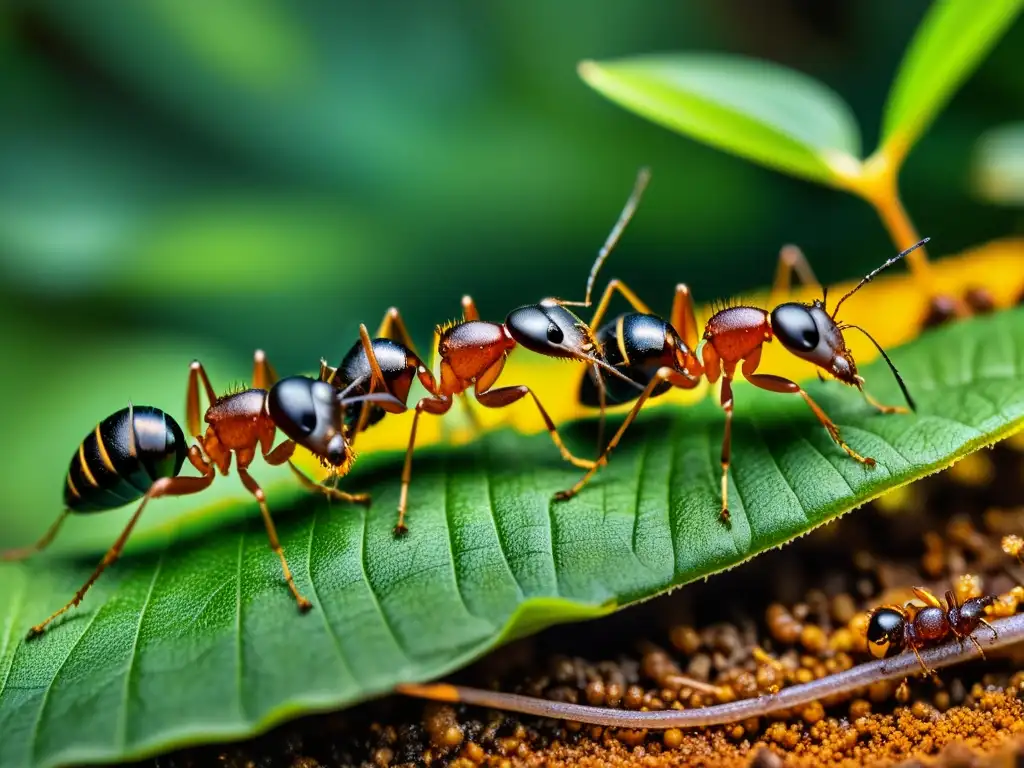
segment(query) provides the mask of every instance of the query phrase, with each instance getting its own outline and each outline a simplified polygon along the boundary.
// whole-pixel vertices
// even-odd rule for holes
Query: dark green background
[[[817,76],[851,102],[872,147],[889,82],[927,2],[786,0],[637,3],[585,0],[546,2],[345,3],[286,0],[181,0],[52,2],[0,6],[0,325],[6,358],[0,394],[0,425],[14,455],[20,438],[58,420],[75,436],[129,397],[163,406],[181,417],[177,380],[150,386],[150,376],[184,368],[193,353],[236,361],[239,375],[254,347],[264,346],[282,372],[311,368],[321,354],[335,359],[353,342],[358,321],[374,325],[388,304],[400,305],[422,345],[436,323],[457,316],[460,295],[473,293],[485,316],[500,319],[513,307],[548,294],[575,296],[642,163],[651,165],[655,176],[641,210],[608,271],[632,282],[657,308],[668,309],[668,285],[684,278],[704,300],[767,284],[781,243],[799,242],[825,280],[854,277],[887,257],[893,249],[873,211],[856,198],[785,177],[700,146],[620,110],[583,86],[574,70],[578,60],[660,51],[725,51],[767,58]],[[1024,31],[1018,23],[956,97],[908,160],[903,185],[908,208],[937,255],[1020,229],[1019,214],[976,201],[968,184],[972,147],[984,130],[1019,116],[1024,92]],[[2,486],[46,494],[62,473],[73,443],[56,433],[29,442],[54,452],[0,462]],[[53,459],[45,472],[26,474],[26,467]],[[137,352],[150,343],[161,367]]]

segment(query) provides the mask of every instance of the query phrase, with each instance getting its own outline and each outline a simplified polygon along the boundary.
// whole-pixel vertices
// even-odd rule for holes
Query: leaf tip
[[[587,84],[592,84],[592,80],[596,76],[600,69],[599,63],[591,59],[583,59],[577,65],[577,73]]]

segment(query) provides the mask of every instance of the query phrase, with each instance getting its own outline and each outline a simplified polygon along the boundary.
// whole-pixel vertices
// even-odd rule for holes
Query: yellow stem
[[[897,249],[901,251],[919,242],[921,238],[909,217],[901,201],[898,185],[898,172],[901,160],[900,153],[880,150],[865,161],[860,174],[845,178],[849,189],[855,192],[875,208]],[[924,293],[934,301],[939,296],[936,282],[925,248],[921,247],[906,256],[911,271]],[[969,314],[966,306],[960,298],[952,297],[955,314],[962,317]]]

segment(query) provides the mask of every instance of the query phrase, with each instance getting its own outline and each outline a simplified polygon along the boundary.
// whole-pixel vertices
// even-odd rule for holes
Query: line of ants
[[[868,468],[876,462],[845,443],[836,424],[796,381],[758,371],[763,345],[777,339],[787,351],[864,394],[868,403],[884,413],[904,413],[906,408],[879,404],[866,392],[843,332],[856,329],[873,342],[893,373],[911,410],[915,404],[890,358],[863,328],[836,320],[841,305],[877,275],[926,242],[917,243],[871,272],[828,310],[825,295],[809,303],[777,300],[788,293],[792,274],[809,285],[818,284],[803,254],[792,245],[781,252],[770,309],[735,305],[712,314],[700,336],[690,289],[678,284],[668,321],[655,314],[623,281],[610,280],[588,324],[570,309],[590,307],[597,274],[634,214],[650,176],[642,168],[631,195],[591,268],[583,302],[551,298],[512,310],[502,323],[482,321],[471,297],[462,300],[463,320],[435,330],[438,374],[424,364],[397,309],[389,309],[374,336],[361,324],[358,340],[335,368],[321,360],[319,377],[294,376],[279,379],[261,350],[255,353],[251,388],[218,396],[200,362],[191,362],[186,393],[186,434],[171,416],[155,407],[130,405],[101,421],[78,446],[66,475],[63,513],[34,546],[2,553],[3,560],[22,559],[48,546],[69,514],[98,512],[140,502],[125,528],[72,600],[30,631],[32,637],[79,603],[104,570],[116,561],[148,502],[159,497],[197,494],[211,485],[218,473],[228,475],[234,457],[235,471],[259,505],[271,547],[280,560],[284,579],[300,610],[312,607],[294,582],[262,490],[248,470],[258,450],[268,465],[288,465],[305,488],[341,501],[367,504],[370,496],[338,490],[337,481],[351,470],[357,438],[388,415],[414,410],[402,472],[395,535],[405,534],[417,428],[422,414],[443,415],[458,397],[472,395],[484,408],[505,408],[527,397],[535,405],[561,458],[586,472],[573,486],[556,494],[557,501],[574,497],[596,476],[646,403],[673,388],[694,389],[704,380],[721,383],[720,403],[725,415],[721,455],[721,519],[728,523],[728,472],[732,455],[733,382],[737,372],[761,390],[801,396],[840,450]],[[606,407],[633,402],[633,406],[596,461],[579,457],[569,450],[537,394],[527,385],[497,385],[509,355],[518,346],[547,357],[574,360],[586,366],[577,396],[582,405],[600,409],[602,430]],[[324,485],[307,478],[291,461],[298,445],[313,453],[330,473]],[[617,293],[631,305],[632,311],[609,318],[609,304]],[[408,398],[415,379],[428,393],[411,406]],[[180,476],[186,458],[200,476]],[[200,405],[201,392],[209,403],[204,413]],[[274,446],[278,429],[285,438]]]

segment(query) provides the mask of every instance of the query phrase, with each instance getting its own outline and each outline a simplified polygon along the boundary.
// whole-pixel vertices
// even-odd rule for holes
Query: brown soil
[[[863,637],[866,609],[884,602],[903,603],[912,585],[925,585],[940,594],[953,587],[961,598],[983,592],[1001,595],[994,613],[1007,616],[1024,603],[1024,566],[1001,549],[1002,537],[1024,533],[1024,456],[1019,445],[975,454],[951,470],[893,494],[748,565],[596,622],[553,629],[498,651],[453,678],[454,682],[601,706],[654,709],[692,707],[756,695],[829,674],[865,660]],[[939,682],[917,678],[904,685],[883,682],[854,694],[763,719],[692,731],[622,731],[392,697],[333,715],[306,718],[240,745],[189,749],[147,764],[164,768],[202,766],[380,766],[412,765],[479,766],[605,766],[1024,765],[1024,648],[942,671]]]

